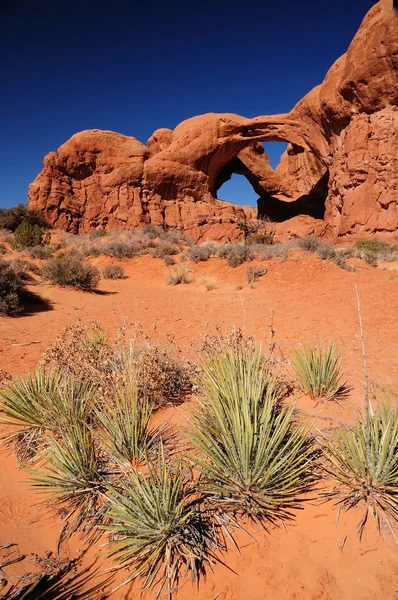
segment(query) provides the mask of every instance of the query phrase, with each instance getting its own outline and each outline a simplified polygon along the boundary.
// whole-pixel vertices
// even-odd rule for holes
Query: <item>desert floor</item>
[[[191,358],[195,356],[195,340],[219,327],[226,333],[235,325],[256,338],[268,348],[270,311],[274,312],[275,341],[278,355],[284,359],[286,371],[292,375],[289,359],[292,346],[307,340],[335,340],[342,352],[344,371],[353,391],[345,401],[315,404],[306,397],[298,398],[298,409],[315,416],[320,429],[341,422],[350,422],[363,404],[363,368],[354,283],[359,287],[371,383],[390,387],[393,393],[398,392],[398,271],[385,267],[373,268],[358,260],[355,273],[346,272],[329,261],[322,261],[311,255],[301,254],[282,262],[276,259],[264,262],[269,272],[251,289],[246,282],[246,264],[234,269],[218,258],[193,266],[193,280],[189,285],[172,287],[165,284],[165,266],[161,260],[150,257],[133,258],[122,263],[128,278],[118,281],[101,281],[99,288],[103,293],[86,293],[39,284],[30,287],[52,302],[52,309],[17,318],[0,318],[0,367],[13,374],[22,374],[36,365],[45,349],[52,344],[64,327],[82,321],[98,320],[113,332],[127,318],[130,324],[139,322],[152,338],[164,339],[167,333],[172,333],[183,354]],[[286,528],[250,529],[255,539],[240,533],[240,555],[233,549],[224,557],[229,568],[218,565],[196,589],[188,581],[176,597],[180,600],[266,600],[283,598],[291,600],[357,600],[374,599],[393,600],[398,598],[398,548],[377,534],[375,522],[370,518],[363,539],[359,542],[355,528],[362,514],[358,509],[341,515],[337,524],[337,508],[331,503],[320,503],[309,498],[307,505]],[[43,555],[55,551],[60,525],[43,512],[38,496],[28,485],[28,475],[18,469],[14,458],[4,452],[0,455],[1,465],[0,488],[0,545],[15,543],[18,553]],[[182,406],[166,408],[158,417],[182,422],[194,402],[194,398]],[[217,288],[208,292],[198,282],[201,276],[209,273],[217,276]],[[139,597],[139,590],[135,587],[130,591],[125,587],[112,595],[112,600]],[[78,551],[78,541],[61,547],[61,556],[74,557]],[[4,569],[10,574],[28,570],[23,562]],[[105,550],[98,544],[97,549],[100,567]],[[111,261],[98,258],[93,265]]]

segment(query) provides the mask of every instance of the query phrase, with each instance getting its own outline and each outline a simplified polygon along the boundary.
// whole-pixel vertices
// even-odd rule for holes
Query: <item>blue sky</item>
[[[173,128],[182,120],[205,112],[231,112],[250,117],[289,111],[301,97],[322,80],[328,68],[346,49],[368,9],[375,3],[371,0],[338,0],[328,3],[310,1],[294,2],[203,0],[197,3],[172,0],[165,2],[126,0],[70,0],[66,3],[43,0],[0,0],[0,75],[1,79],[0,110],[0,208],[26,201],[28,185],[40,171],[44,154],[57,148],[77,131],[91,128],[108,129],[134,136],[144,142],[159,127]],[[254,203],[255,195],[244,177],[235,176],[218,191],[222,199],[246,204]],[[282,144],[266,145],[273,166],[277,164]]]

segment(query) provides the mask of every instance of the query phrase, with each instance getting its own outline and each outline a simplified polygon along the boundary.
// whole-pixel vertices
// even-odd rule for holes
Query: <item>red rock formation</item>
[[[30,208],[41,209],[54,226],[74,231],[87,231],[97,227],[132,228],[147,222],[183,229],[195,238],[232,239],[240,236],[238,221],[246,216],[243,208],[217,200],[217,190],[234,172],[245,175],[260,196],[259,211],[279,222],[284,230],[303,230],[305,225],[332,238],[352,236],[365,237],[376,234],[389,238],[397,232],[398,220],[398,18],[392,10],[390,0],[381,0],[369,11],[348,50],[329,70],[323,83],[312,90],[286,115],[263,116],[251,119],[229,114],[206,114],[182,122],[174,130],[162,129],[155,131],[145,146],[133,138],[111,132],[87,131],[75,135],[56,152],[45,156],[43,170],[29,188]],[[289,141],[289,146],[277,169],[272,170],[260,141]]]

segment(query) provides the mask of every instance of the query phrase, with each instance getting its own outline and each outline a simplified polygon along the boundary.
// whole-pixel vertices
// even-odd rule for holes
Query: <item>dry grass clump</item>
[[[332,341],[324,347],[319,343],[313,346],[308,343],[304,344],[303,348],[297,348],[293,350],[292,361],[297,376],[300,389],[305,393],[309,394],[311,398],[317,400],[321,399],[330,400],[341,397],[347,394],[348,390],[347,384],[343,378],[340,355],[337,350],[335,345]]]
[[[179,248],[174,245],[168,244],[166,244],[162,243],[164,244],[159,244],[157,247],[152,250],[152,256],[156,258],[164,258],[167,256],[173,256],[178,255],[180,251]]]
[[[173,286],[181,284],[186,284],[190,283],[190,276],[193,272],[189,266],[184,263],[177,263],[173,268],[169,269],[166,279],[166,283]]]
[[[97,268],[91,265],[83,263],[81,259],[70,255],[64,256],[48,260],[41,269],[41,273],[44,278],[54,284],[62,286],[69,287],[86,291],[91,291],[97,288],[100,278],[100,274]]]
[[[270,260],[276,258],[278,258],[284,261],[286,260],[292,247],[294,247],[294,243],[290,242],[282,243],[274,243],[270,245],[253,242],[251,244],[251,248],[252,252],[256,254],[260,259],[265,260]]]
[[[367,417],[358,417],[353,427],[341,427],[335,430],[332,441],[325,443],[323,450],[325,460],[324,470],[332,479],[334,487],[326,496],[337,499],[339,505],[346,510],[356,507],[363,508],[364,512],[358,526],[359,536],[361,537],[370,513],[374,516],[379,532],[390,534],[398,544],[395,532],[398,522],[398,408],[392,405],[388,400],[384,400],[375,412]]]
[[[44,246],[42,245],[37,245],[32,247],[28,249],[29,256],[34,259],[41,259],[41,260],[50,258],[54,252],[55,250],[55,246],[51,244],[49,244]]]
[[[33,263],[20,258],[16,258],[12,260],[11,259],[10,264],[15,271],[17,272],[20,277],[28,281],[31,280],[31,273],[36,274],[40,274],[40,269]]]
[[[102,274],[103,278],[107,280],[111,280],[124,279],[125,277],[124,270],[121,266],[115,265],[105,265],[102,270]]]
[[[203,276],[198,280],[198,284],[200,285],[204,285],[206,290],[207,291],[211,291],[217,288],[217,276],[208,274]]]

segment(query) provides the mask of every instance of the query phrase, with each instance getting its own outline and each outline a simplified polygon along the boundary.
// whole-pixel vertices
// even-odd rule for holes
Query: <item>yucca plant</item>
[[[349,392],[347,384],[343,379],[341,360],[340,356],[334,343],[332,341],[324,347],[321,343],[313,346],[307,342],[302,348],[293,349],[292,362],[297,375],[299,386],[301,390],[312,398],[316,400],[320,399],[331,400],[335,398],[344,396]]]
[[[62,430],[65,424],[75,420],[85,420],[91,412],[93,403],[93,393],[89,385],[78,383],[70,377],[63,377],[57,372],[53,370],[45,371],[37,368],[33,373],[29,373],[24,377],[11,382],[0,389],[0,422],[13,428],[4,432],[0,438],[7,444],[12,443],[18,460],[22,464],[35,455],[45,432],[50,431],[54,432]]]
[[[191,460],[200,473],[200,485],[208,500],[216,509],[236,516],[245,515],[262,523],[278,521],[291,518],[293,508],[300,508],[303,499],[302,495],[310,489],[315,479],[313,464],[314,452],[309,432],[309,424],[294,424],[293,406],[283,408],[278,401],[279,388],[276,379],[266,370],[259,350],[238,349],[227,350],[217,357],[211,357],[204,366],[201,386],[205,396],[199,403],[199,409],[193,414],[187,435],[195,450],[191,455]]]
[[[375,517],[379,531],[389,531],[397,542],[393,529],[398,525],[398,408],[391,405],[389,401],[385,399],[374,413],[365,418],[360,416],[352,427],[342,427],[335,430],[333,439],[322,448],[325,460],[324,469],[334,482],[334,488],[327,492],[327,496],[337,498],[340,506],[347,510],[356,506],[363,507],[364,513],[358,527],[360,537],[361,537],[370,512]]]
[[[225,540],[221,530],[216,523],[203,508],[203,503],[192,478],[180,464],[172,465],[166,463],[160,449],[158,460],[154,462],[148,460],[146,472],[130,471],[119,487],[108,487],[109,515],[112,524],[105,527],[111,531],[109,553],[121,568],[127,568],[130,572],[124,583],[137,579],[141,581],[142,591],[155,590],[157,599],[165,593],[171,598],[178,587],[180,580],[189,577],[196,583],[217,560],[217,554],[225,549]]]
[[[147,400],[139,398],[137,382],[130,376],[129,381],[121,383],[116,391],[114,401],[103,407],[95,410],[96,429],[92,430],[100,443],[117,463],[128,465],[141,463],[145,458],[147,453],[151,453],[160,441],[162,433],[166,433],[166,426],[155,428],[151,427],[151,420],[153,409]]]
[[[43,492],[49,505],[57,510],[61,514],[64,525],[64,535],[68,537],[79,530],[82,536],[92,540],[98,531],[95,527],[105,519],[104,495],[106,480],[109,473],[105,464],[98,453],[92,433],[87,425],[83,422],[75,422],[68,425],[59,437],[48,436],[46,440],[47,444],[44,456],[46,463],[42,470],[32,471],[31,485]]]

